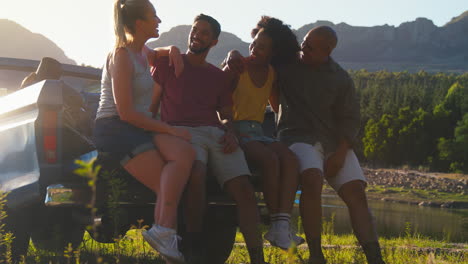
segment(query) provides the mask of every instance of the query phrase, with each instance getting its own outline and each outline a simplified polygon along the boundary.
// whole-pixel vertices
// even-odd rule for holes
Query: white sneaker
[[[185,264],[184,258],[182,254],[178,249],[178,242],[180,238],[173,229],[162,227],[158,225],[154,225],[147,231],[143,231],[142,234],[145,240],[157,251],[171,263],[178,264]]]
[[[276,230],[275,232],[271,226],[270,229],[265,233],[264,238],[268,241],[269,241],[270,244],[274,246],[273,243],[274,245],[275,238],[275,234]]]
[[[291,238],[295,245],[298,246],[304,243],[305,243],[305,239],[300,236],[297,235],[291,231],[290,234],[291,234]]]
[[[273,246],[278,247],[284,250],[285,250],[289,249],[292,245],[291,234],[289,230],[287,229],[283,229],[275,228],[271,227],[270,230],[265,233],[264,238],[269,241],[269,243]]]
[[[269,230],[265,233],[264,238],[269,241],[271,245],[282,248],[283,249],[287,249],[292,246],[294,246],[290,244],[292,243],[296,246],[305,243],[305,239],[299,236],[294,233],[293,232],[291,228],[285,229],[285,227],[279,229],[276,225],[272,225]]]

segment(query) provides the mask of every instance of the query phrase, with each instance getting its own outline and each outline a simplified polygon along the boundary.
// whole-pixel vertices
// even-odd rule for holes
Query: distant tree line
[[[356,148],[357,152],[370,164],[376,166],[397,166],[424,167],[436,171],[447,171],[468,173],[468,73],[460,75],[443,73],[431,74],[424,72],[415,73],[382,71],[378,72],[368,72],[364,70],[349,72],[355,83],[361,106],[362,128],[359,135],[362,140]]]

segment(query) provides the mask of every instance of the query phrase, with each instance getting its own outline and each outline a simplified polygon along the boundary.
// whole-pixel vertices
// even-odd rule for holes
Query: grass
[[[430,239],[412,231],[411,225],[408,222],[404,236],[396,238],[380,238],[384,258],[387,263],[396,264],[418,263],[425,264],[434,263],[447,264],[464,263],[468,264],[468,258],[465,256],[468,251],[468,244],[457,244]],[[353,234],[337,235],[333,233],[333,218],[329,221],[323,221],[323,229],[322,242],[324,249],[324,254],[329,264],[335,264],[350,263],[354,264],[367,263],[364,255],[354,235]],[[265,249],[266,260],[272,264],[287,263],[306,263],[309,256],[307,247],[303,245],[287,252],[271,247],[268,244]],[[239,233],[236,234],[236,245],[227,263],[244,263],[248,261],[248,256],[242,235]]]
[[[89,234],[85,233],[82,243],[78,249],[64,249],[63,254],[59,254],[36,249],[31,242],[28,253],[25,259],[24,263],[46,263],[50,264],[73,263],[73,264],[84,263],[90,264],[97,263],[120,263],[124,264],[147,263],[153,263],[157,264],[166,262],[143,240],[141,233],[142,229],[134,229],[129,231],[123,238],[116,239],[115,243],[100,243],[93,240]]]
[[[60,254],[39,250],[31,243],[27,254],[20,263],[59,264],[63,263],[70,264],[95,264],[113,263],[126,264],[153,263],[157,264],[166,262],[143,240],[141,234],[142,228],[136,228],[129,231],[125,236],[115,240],[115,243],[109,244],[99,243],[94,240],[86,232],[81,245],[77,249],[67,248]],[[468,251],[468,244],[455,244],[444,241],[436,241],[413,232],[409,223],[403,236],[396,238],[381,238],[380,240],[385,261],[389,264],[405,264],[409,263],[432,264],[468,264],[468,257],[465,256]],[[365,257],[354,236],[350,234],[338,235],[334,233],[334,217],[329,221],[323,221],[323,231],[322,242],[324,246],[324,254],[330,264],[341,264],[348,263],[357,264],[366,263]],[[266,243],[264,249],[266,261],[272,264],[307,263],[309,257],[307,247],[303,246],[286,251],[275,248]],[[249,259],[242,235],[238,232],[236,236],[234,248],[227,262],[228,264],[247,263]],[[0,263],[12,263],[8,245],[11,245],[11,237],[0,232],[0,241],[0,245],[7,245],[6,253],[0,255]],[[385,191],[378,186],[371,186],[373,191],[369,193],[382,193],[394,190],[387,187]],[[413,192],[408,191],[409,195],[414,195],[420,197],[434,195],[429,192]],[[92,167],[84,163],[83,173],[95,176],[96,172],[90,171]],[[4,196],[0,196],[0,223],[4,216],[3,212]],[[395,191],[405,193],[400,187]],[[94,181],[96,177],[90,177],[90,182]],[[261,230],[266,231],[266,227],[262,226]],[[0,224],[0,231],[4,225]],[[463,198],[468,200],[468,196]]]
[[[95,241],[86,233],[82,244],[77,250],[65,249],[63,254],[56,254],[36,249],[32,243],[27,256],[22,263],[46,263],[50,264],[67,263],[73,264],[84,263],[90,264],[97,263],[119,263],[124,264],[153,263],[157,264],[165,262],[149,245],[145,243],[141,235],[142,229],[131,229],[124,237],[117,239],[116,243],[110,244],[99,243]],[[424,264],[468,264],[468,259],[465,255],[468,251],[468,244],[455,244],[442,241],[437,241],[413,232],[410,225],[408,224],[404,235],[397,238],[381,238],[380,240],[383,250],[383,255],[386,263],[397,264],[419,263]],[[365,257],[360,248],[354,235],[350,234],[342,235],[333,234],[333,220],[330,221],[324,221],[324,232],[322,238],[324,249],[324,254],[330,264],[341,264],[348,263],[357,264],[366,263]],[[302,245],[287,252],[270,246],[266,243],[264,248],[266,261],[272,264],[307,263],[308,257],[308,251],[306,246]],[[238,232],[236,236],[234,248],[227,262],[228,264],[247,263],[249,259],[242,235]],[[265,225],[261,229],[266,230]]]
[[[416,250],[400,249],[393,248],[389,249],[384,248],[383,253],[385,261],[392,264],[404,264],[415,263],[426,264],[433,263],[448,264],[467,263],[467,261],[463,254],[444,254],[420,253]],[[357,264],[366,263],[365,257],[361,250],[359,250],[353,247],[354,248],[337,248],[327,249],[323,252],[329,264],[341,264],[348,263]],[[308,253],[306,249],[299,249],[294,252],[285,252],[274,249],[266,249],[266,261],[270,263],[307,263]],[[227,263],[242,263],[248,261],[247,253],[245,248],[241,246],[236,246]]]

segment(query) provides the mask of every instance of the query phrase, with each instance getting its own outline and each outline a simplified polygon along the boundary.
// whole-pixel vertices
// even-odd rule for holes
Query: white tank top
[[[136,110],[150,117],[153,116],[149,109],[153,92],[154,84],[150,71],[149,65],[145,56],[145,64],[144,66],[136,60],[136,55],[131,50],[126,48],[133,64],[132,89],[133,105]],[[96,116],[96,119],[107,117],[119,116],[114,99],[110,70],[108,69],[109,61],[112,55],[109,55],[102,72],[101,89],[100,101]]]

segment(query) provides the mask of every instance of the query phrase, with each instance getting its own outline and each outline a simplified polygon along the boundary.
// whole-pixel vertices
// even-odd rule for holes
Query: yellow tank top
[[[258,122],[262,123],[264,119],[264,114],[273,85],[274,77],[274,69],[270,64],[267,79],[264,85],[259,88],[253,83],[247,70],[246,70],[239,76],[239,80],[236,88],[233,93],[233,117],[235,121],[244,120],[258,121]]]

